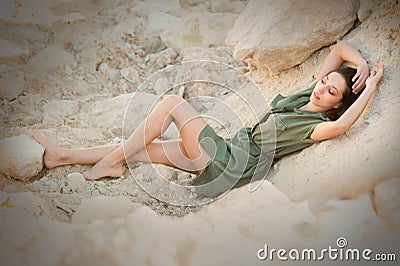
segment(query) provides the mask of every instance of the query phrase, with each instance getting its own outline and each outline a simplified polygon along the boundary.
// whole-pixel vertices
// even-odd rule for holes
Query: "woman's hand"
[[[358,65],[356,74],[353,78],[352,81],[355,82],[352,87],[353,93],[357,94],[358,93],[359,93],[366,83],[369,73],[369,67],[367,63],[367,62],[364,61],[364,62]]]
[[[382,63],[382,65],[377,63],[378,62],[373,62],[373,63],[377,69],[378,70],[373,70],[369,76],[366,81],[366,84],[367,88],[372,88],[370,89],[374,90],[378,84],[381,80],[383,76],[384,72],[384,67]]]
[[[316,141],[327,139],[334,137],[343,133],[350,128],[354,124],[361,114],[365,108],[369,100],[383,76],[384,66],[374,62],[373,64],[376,66],[377,70],[373,70],[369,76],[366,81],[366,88],[360,95],[356,101],[340,116],[338,120],[320,123],[315,127],[313,132],[310,137],[312,139]]]

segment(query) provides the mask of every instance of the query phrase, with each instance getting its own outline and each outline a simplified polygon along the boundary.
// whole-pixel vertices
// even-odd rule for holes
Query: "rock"
[[[163,31],[160,36],[162,41],[169,47],[179,50],[189,47],[196,46],[205,48],[212,47],[225,46],[224,42],[228,32],[232,27],[234,21],[238,16],[237,14],[227,13],[194,12],[185,15],[180,23],[178,24],[172,29]]]
[[[156,54],[153,54],[151,61],[153,61],[156,67],[160,69],[165,67],[174,63],[176,58],[178,55],[175,51],[175,50],[171,48],[168,48]]]
[[[22,73],[15,71],[10,71],[8,72],[1,72],[0,75],[0,98],[3,99],[10,100],[15,98],[23,91],[25,82]]]
[[[359,7],[357,13],[358,19],[362,22],[363,22],[368,19],[373,9],[379,5],[380,3],[380,1],[372,0],[361,0],[363,1],[359,1]]]
[[[151,13],[156,12],[171,14],[177,17],[179,17],[182,11],[182,10],[179,4],[179,0],[162,1],[154,0],[147,0],[147,1],[136,3],[130,10],[130,12],[138,16],[143,16],[148,17]]]
[[[374,188],[372,200],[374,205],[375,210],[379,217],[388,221],[393,224],[400,225],[400,212],[399,214],[400,206],[400,178],[393,178],[388,180],[387,180],[380,183]]]
[[[13,0],[2,0],[4,1],[0,1],[0,18],[5,20],[9,20],[12,19],[12,18],[15,13],[16,8]],[[0,49],[1,52],[3,50],[1,49]]]
[[[76,108],[76,104],[74,101],[68,100],[54,100],[47,103],[42,107],[43,115],[43,122],[49,125],[53,125],[55,126],[64,124],[64,119],[71,115],[71,114],[74,110]]]
[[[30,71],[35,74],[44,74],[47,72],[52,72],[58,70],[64,71],[64,67],[67,65],[74,69],[77,65],[77,63],[72,55],[61,48],[54,46],[50,45],[42,50],[32,58],[30,59],[28,63]]]
[[[177,178],[178,184],[183,185],[188,185],[193,184],[191,183],[195,181],[196,175],[184,172],[183,172],[179,174]]]
[[[139,80],[139,74],[137,70],[133,67],[128,67],[120,70],[121,75],[128,81],[133,84],[136,84]]]
[[[1,205],[9,198],[7,194],[8,193],[6,193],[2,191],[0,191],[0,205]]]
[[[235,22],[235,24],[227,35],[226,44],[234,50],[234,57],[238,60],[243,60],[248,59],[255,62],[251,63],[257,67],[264,66],[274,72],[290,68],[302,62],[311,54],[315,51],[334,42],[344,35],[352,26],[356,18],[355,10],[351,1],[342,0],[340,1],[311,1],[299,3],[288,0],[278,1],[251,0],[248,4],[245,10]]]
[[[23,54],[23,52],[21,48],[7,40],[1,39],[0,40],[0,58],[14,56],[19,56]]]
[[[69,115],[73,112],[76,107],[76,103],[74,101],[70,100],[52,100],[44,105],[41,110],[45,113],[49,113],[57,115],[64,117]]]
[[[329,151],[326,150],[328,150],[331,143],[330,141],[324,141],[320,143],[319,143],[317,147],[315,148],[314,153],[320,156],[324,155],[329,154]]]
[[[29,213],[29,205],[25,207],[24,206],[11,208],[0,208],[0,213],[2,224],[0,231],[2,238],[2,248],[0,251],[0,256],[2,259],[2,264],[11,265],[24,265],[28,260],[30,264],[39,265],[59,265],[65,256],[65,252],[72,247],[76,228],[66,223],[62,223],[54,221],[54,217],[37,216]],[[27,248],[30,249],[19,256],[17,250],[21,248],[23,249]],[[39,212],[45,212],[40,205]]]
[[[259,89],[247,76],[237,69],[227,64],[221,63],[220,56],[214,51],[210,49],[192,48],[183,51],[181,54],[185,63],[178,69],[176,77],[176,84],[185,84],[185,95],[199,112],[205,112],[209,115],[213,114],[211,117],[214,122],[225,121],[229,123],[236,122],[240,122],[244,120],[234,120],[240,115],[251,117],[253,113],[259,114],[261,108],[264,112],[267,103],[262,93]],[[214,110],[216,105],[220,105],[219,110]],[[201,58],[209,61],[202,61]],[[228,102],[224,101],[231,98]],[[248,122],[247,117],[244,121]],[[239,128],[243,127],[242,123]],[[212,113],[207,113],[211,110]],[[232,112],[233,110],[239,112]]]
[[[202,60],[216,61],[220,62],[222,61],[220,57],[214,49],[206,49],[198,47],[190,47],[183,50],[182,51],[180,55],[183,59],[182,60],[183,62],[187,61]]]
[[[209,1],[211,2],[211,6],[210,8],[212,13],[235,13],[239,14],[243,12],[246,8],[246,4],[242,1],[228,0],[212,0],[214,1]]]
[[[85,17],[81,14],[77,12],[73,12],[69,14],[68,14],[63,17],[62,22],[65,24],[70,24],[78,22],[85,21]]]
[[[28,23],[48,25],[51,25],[54,21],[58,20],[58,17],[54,15],[50,8],[51,4],[55,1],[49,0],[21,0],[17,2],[10,0],[2,0],[0,3],[0,18],[10,22],[23,24]]]
[[[115,81],[119,76],[119,71],[109,66],[110,65],[104,62],[103,62],[98,66],[99,74],[99,78],[104,81],[109,81],[107,80]]]
[[[126,19],[125,19],[119,23],[113,28],[112,27],[111,33],[115,33],[113,32],[118,33],[130,36],[134,36],[135,32],[135,31],[134,27],[136,26],[135,19],[133,18],[128,18]],[[110,33],[111,32],[105,32],[105,35],[109,35]],[[128,48],[130,48],[131,47],[129,43]],[[126,43],[125,44],[126,46]]]
[[[88,224],[92,222],[97,219],[109,220],[118,217],[122,217],[127,215],[132,212],[137,208],[139,204],[136,204],[125,198],[121,197],[113,198],[104,196],[95,197],[83,200],[76,212],[72,217],[72,223],[77,223]]]
[[[53,1],[51,0],[19,0],[21,1],[15,2],[16,8],[15,22],[20,23],[28,23],[39,24],[50,25],[58,19],[51,10],[50,8]]]
[[[43,161],[44,147],[37,143],[34,139],[27,135],[19,135],[21,136],[11,137],[0,140],[0,168],[2,173],[6,175],[22,181],[26,181],[35,176],[42,170],[43,165]]]
[[[160,53],[161,52],[167,48],[161,40],[159,36],[152,36],[147,39],[147,41],[140,46],[142,46],[144,50],[144,54],[138,55],[142,57],[150,54]],[[145,56],[145,61],[146,61],[146,57]]]
[[[364,194],[356,198],[349,200],[330,200],[325,203],[326,209],[317,213],[317,223],[313,224],[310,229],[317,237],[320,243],[324,243],[324,241],[331,241],[340,237],[347,239],[347,245],[357,247],[369,242],[368,248],[374,249],[393,246],[398,241],[391,235],[397,233],[399,228],[390,228],[389,224],[376,215],[372,207],[369,194]],[[325,227],[327,230],[320,230]]]
[[[78,206],[64,203],[59,200],[55,199],[53,201],[53,205],[57,208],[65,212],[69,215],[71,215],[76,212],[76,211],[78,208]]]
[[[162,95],[167,92],[167,91],[171,89],[170,83],[166,77],[159,77],[161,78],[157,79],[154,85],[154,90],[156,91],[157,95]]]
[[[19,208],[23,209],[27,212],[31,213],[37,217],[42,215],[47,217],[50,213],[50,209],[49,211],[48,206],[44,199],[41,198],[35,195],[34,193],[30,192],[24,192],[22,193],[13,193],[8,195],[9,199],[8,200],[8,204],[9,204],[15,208]]]
[[[87,182],[82,174],[77,172],[73,172],[75,173],[72,173],[67,176],[68,182],[68,186],[72,191],[77,192],[82,191],[86,185]]]
[[[121,128],[123,128],[123,135],[127,138],[146,117],[155,103],[157,102],[158,96],[142,92],[139,92],[131,94],[124,94],[110,99],[97,101],[90,105],[86,105],[81,111],[79,115],[82,122],[87,124],[96,128],[102,128],[115,131],[119,134],[121,133]],[[92,118],[102,116],[101,120]]]
[[[148,15],[148,23],[146,31],[150,34],[155,35],[159,35],[164,31],[173,28],[181,22],[181,19],[177,17],[170,14],[156,11],[153,12]]]

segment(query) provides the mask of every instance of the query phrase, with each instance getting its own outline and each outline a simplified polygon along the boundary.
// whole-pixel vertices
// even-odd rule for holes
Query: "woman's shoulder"
[[[271,104],[272,108],[277,108],[282,107],[282,108],[286,106],[287,108],[293,105],[294,106],[298,106],[297,102],[301,102],[302,105],[304,103],[303,102],[308,100],[311,95],[311,94],[314,89],[317,82],[313,81],[306,89],[301,90],[298,92],[288,96],[283,96],[282,94],[278,94],[272,101]]]

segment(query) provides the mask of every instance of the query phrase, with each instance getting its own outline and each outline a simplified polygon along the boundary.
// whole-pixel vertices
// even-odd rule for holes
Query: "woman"
[[[30,134],[45,147],[44,164],[49,168],[70,164],[96,164],[83,174],[87,180],[92,180],[107,176],[118,177],[124,173],[126,163],[137,162],[160,163],[190,172],[199,174],[194,185],[200,185],[220,180],[203,191],[205,195],[217,195],[234,186],[239,180],[247,182],[252,175],[262,172],[266,168],[256,166],[267,164],[265,158],[271,155],[272,142],[268,138],[272,128],[276,128],[276,140],[273,144],[276,159],[309,146],[315,142],[332,138],[342,134],[352,126],[361,114],[383,75],[383,66],[376,63],[377,71],[373,70],[369,76],[369,66],[361,54],[345,40],[335,45],[325,60],[312,86],[308,89],[288,97],[278,96],[271,102],[272,110],[261,121],[251,128],[243,128],[230,140],[225,140],[218,136],[190,104],[179,96],[167,96],[155,106],[146,120],[142,122],[124,144],[112,145],[81,149],[69,149],[59,146],[39,131],[34,131]],[[154,140],[161,135],[171,122],[176,123],[182,139],[156,142]],[[345,60],[357,66],[357,69],[345,68],[337,69]],[[211,137],[214,146],[206,144],[202,141]]]

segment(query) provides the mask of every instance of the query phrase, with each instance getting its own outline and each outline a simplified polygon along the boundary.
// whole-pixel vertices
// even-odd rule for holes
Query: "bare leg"
[[[92,148],[72,149],[66,148],[61,146],[57,144],[52,140],[40,131],[35,130],[30,132],[30,135],[38,142],[45,147],[44,160],[45,166],[49,169],[64,165],[77,164],[95,164],[113,151],[117,148],[123,144],[114,144],[103,146],[96,147]]]
[[[189,158],[193,160],[194,171],[201,169],[207,164],[210,159],[208,155],[200,148],[198,141],[198,137],[202,129],[207,125],[206,121],[202,118],[192,106],[179,96],[168,96],[160,102],[156,106],[149,115],[147,119],[141,123],[131,136],[127,140],[124,145],[117,148],[112,152],[101,160],[92,168],[84,173],[85,179],[97,179],[106,176],[111,176],[115,177],[120,176],[123,172],[123,164],[126,162],[125,159],[130,157],[142,150],[156,138],[159,137],[173,120],[179,129],[185,149]]]
[[[30,132],[31,136],[38,142],[45,147],[44,161],[45,165],[49,169],[64,165],[81,164],[95,164],[120,146],[122,144],[114,144],[89,148],[70,149],[60,146],[40,131],[35,130]],[[127,161],[129,163],[139,162],[152,163],[158,163],[181,169],[185,171],[191,172],[194,167],[191,159],[189,159],[182,140],[169,140],[167,141],[153,142],[147,145],[146,148],[129,157]]]
[[[141,162],[150,163],[157,163],[162,164],[176,168],[185,171],[198,174],[199,171],[194,171],[193,160],[189,158],[185,148],[182,140],[169,140],[167,141],[153,142],[147,145],[146,149],[144,149],[136,153],[127,159],[127,163]]]

